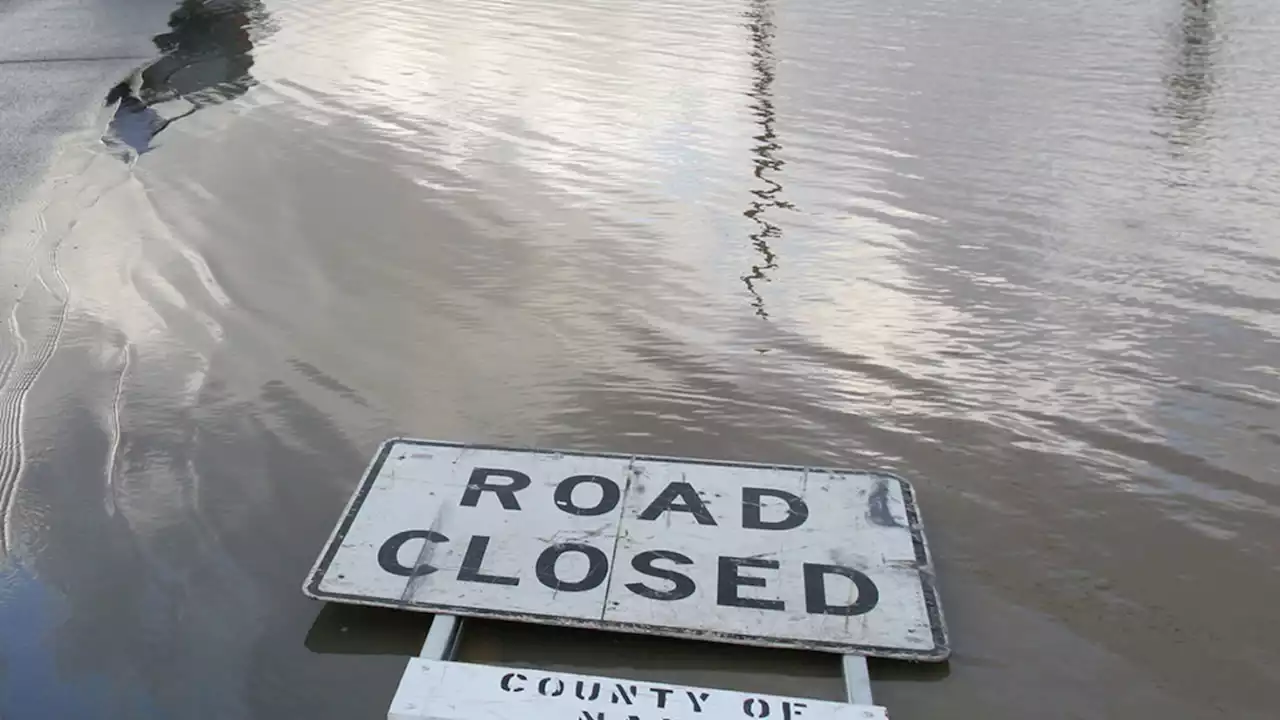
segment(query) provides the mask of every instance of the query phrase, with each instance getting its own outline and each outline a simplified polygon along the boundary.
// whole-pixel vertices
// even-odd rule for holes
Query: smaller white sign
[[[509,668],[416,658],[410,661],[389,711],[388,720],[634,720],[888,720],[884,707],[862,706],[812,699],[751,693],[520,668]]]

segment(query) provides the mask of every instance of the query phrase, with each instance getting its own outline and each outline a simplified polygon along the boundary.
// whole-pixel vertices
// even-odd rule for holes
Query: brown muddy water
[[[300,585],[378,442],[390,436],[889,469],[915,483],[934,551],[955,654],[947,665],[872,664],[873,689],[894,718],[1277,718],[1280,708],[1280,222],[1280,5],[1264,0],[1005,1],[707,0],[590,1],[186,0],[154,43],[167,56],[141,78],[148,114],[114,120],[104,108],[94,126],[66,139],[44,182],[13,213],[0,252],[0,506],[0,717],[21,718],[379,718],[427,617],[325,607],[302,596]],[[836,658],[480,622],[467,627],[463,658],[835,698],[841,693]]]

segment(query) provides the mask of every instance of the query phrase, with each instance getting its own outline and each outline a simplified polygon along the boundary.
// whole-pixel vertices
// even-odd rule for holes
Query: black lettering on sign
[[[717,604],[724,606],[771,610],[785,610],[784,601],[773,599],[745,598],[739,594],[739,587],[763,587],[767,584],[765,578],[740,575],[740,569],[745,568],[762,568],[775,570],[779,568],[779,562],[775,560],[767,560],[759,558],[738,558],[721,556],[719,562]]]
[[[575,695],[579,700],[590,701],[594,701],[599,697],[601,686],[599,682],[592,682],[589,697],[586,691],[586,683],[581,680],[577,680],[575,686]]]
[[[805,563],[803,568],[806,603],[806,611],[811,614],[846,616],[854,616],[867,613],[878,605],[879,595],[877,586],[866,574],[851,568],[833,565]],[[828,604],[825,579],[829,575],[840,575],[852,581],[857,591],[857,596],[854,602],[847,604]],[[845,592],[841,597],[848,597]]]
[[[585,516],[595,516],[608,513],[616,508],[621,498],[621,491],[617,483],[607,478],[591,475],[579,475],[564,479],[557,485],[554,495],[554,502],[561,510],[572,515]],[[585,483],[596,485],[601,491],[601,498],[595,506],[585,507],[578,505],[574,502],[573,495],[574,490]]]
[[[782,707],[782,714],[783,720],[791,720],[802,715],[802,710],[808,706],[805,703],[792,701],[783,701],[781,705]]]
[[[641,520],[653,520],[659,517],[663,512],[672,511],[686,512],[691,513],[699,524],[715,526],[716,523],[707,506],[693,486],[685,482],[673,482],[668,485],[638,517]]]
[[[650,690],[658,695],[656,702],[658,708],[663,710],[666,706],[666,702],[667,696],[673,692],[672,690],[665,688],[651,687]]]
[[[668,581],[673,584],[670,590],[656,590],[640,582],[629,583],[625,586],[634,593],[651,600],[671,601],[684,599],[692,595],[696,589],[694,581],[686,575],[677,571],[653,566],[656,560],[666,560],[681,565],[693,565],[693,560],[687,556],[674,551],[664,550],[652,550],[639,553],[632,560],[632,567],[642,574]]]
[[[801,526],[809,518],[809,510],[805,502],[799,497],[791,493],[776,489],[744,487],[742,492],[743,498],[743,525],[744,529],[789,530]],[[783,500],[787,505],[787,514],[783,519],[768,520],[762,519],[762,500],[765,496]]]
[[[425,563],[421,564],[414,568],[402,564],[399,560],[399,553],[404,544],[410,540],[421,538],[426,542],[442,543],[450,541],[447,536],[432,530],[407,530],[395,534],[382,544],[377,555],[377,561],[379,565],[385,572],[401,577],[422,576],[435,572],[437,568]]]
[[[590,590],[599,586],[608,577],[608,558],[601,549],[588,545],[573,543],[561,543],[546,548],[538,557],[535,564],[535,573],[537,578],[544,586],[557,591],[577,592]],[[569,552],[577,552],[587,557],[589,565],[585,575],[580,581],[568,582],[560,579],[557,574],[557,564],[560,557]]]
[[[770,706],[768,702],[761,698],[747,698],[743,704],[743,713],[749,717],[754,718],[768,718],[770,715]]]
[[[635,685],[629,686],[625,686],[619,683],[615,685],[615,689],[611,699],[611,703],[616,704],[622,702],[628,705],[633,705],[638,692]]]
[[[475,507],[482,492],[493,492],[505,510],[521,510],[520,506],[515,496],[516,492],[525,489],[532,483],[526,474],[512,470],[480,467],[473,469],[460,502],[460,506]],[[490,479],[495,477],[506,478],[511,482],[493,484]]]
[[[545,677],[537,684],[537,690],[540,695],[550,697],[558,697],[564,694],[565,690],[565,685],[563,681],[557,678]],[[555,685],[553,690],[549,690],[553,681]]]
[[[597,712],[594,716],[589,712],[591,711],[583,710],[579,720],[606,720],[605,712]]]
[[[504,675],[500,682],[501,689],[508,692],[523,692],[524,687],[513,687],[512,680],[517,679],[523,682],[528,679],[523,674],[511,672]]]
[[[695,713],[701,713],[703,708],[702,703],[706,701],[709,698],[710,694],[706,692],[702,692],[695,695],[695,693],[691,691],[685,691],[691,703]]]
[[[463,560],[458,572],[457,579],[464,582],[472,582],[510,586],[515,586],[519,584],[519,579],[514,577],[484,574],[481,570],[489,542],[491,537],[477,535],[472,537],[465,552]]]

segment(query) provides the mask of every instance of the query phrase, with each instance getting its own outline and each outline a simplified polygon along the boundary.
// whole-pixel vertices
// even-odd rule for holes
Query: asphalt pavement
[[[0,233],[5,229],[9,210],[29,192],[51,160],[61,138],[88,127],[98,117],[97,113],[111,85],[154,58],[158,51],[151,38],[163,31],[173,3],[169,0],[6,0],[0,4],[0,36],[6,39],[0,46]]]

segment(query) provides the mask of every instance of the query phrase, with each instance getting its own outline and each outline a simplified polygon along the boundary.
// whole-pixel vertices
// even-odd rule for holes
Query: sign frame
[[[950,656],[950,647],[931,557],[914,491],[909,482],[893,473],[861,471],[839,468],[786,465],[624,453],[513,447],[489,444],[430,440],[398,437],[384,441],[348,501],[343,512],[303,585],[303,594],[315,600],[433,613],[658,636],[672,638],[764,647],[789,648],[843,654],[850,653],[923,662],[943,662]],[[724,468],[869,475],[899,483],[910,535],[933,646],[921,649],[831,641],[765,637],[736,632],[673,627],[635,622],[567,617],[546,613],[527,612],[387,598],[322,590],[320,586],[387,460],[396,448],[405,445],[426,448],[507,452],[536,455],[669,463]]]

